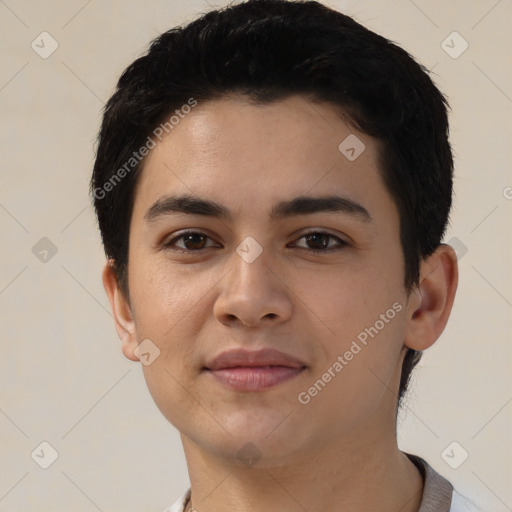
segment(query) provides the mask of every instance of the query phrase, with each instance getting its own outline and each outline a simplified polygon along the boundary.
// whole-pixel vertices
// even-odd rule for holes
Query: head
[[[156,402],[169,419],[159,387],[163,378],[184,382],[193,375],[175,375],[164,365],[175,355],[192,369],[206,357],[247,339],[267,346],[275,343],[293,354],[292,335],[303,333],[302,346],[294,349],[316,369],[309,377],[317,379],[335,353],[345,353],[362,332],[380,321],[379,342],[363,350],[342,372],[372,371],[377,382],[368,386],[368,415],[382,385],[396,383],[397,393],[389,399],[397,408],[423,349],[432,344],[444,328],[455,292],[454,253],[441,243],[451,207],[453,162],[448,138],[447,101],[428,76],[428,71],[397,45],[361,26],[351,18],[313,1],[255,0],[208,13],[184,27],[171,29],[152,42],[148,52],[126,68],[105,108],[91,184],[91,190],[109,266],[103,272],[108,294],[119,316],[116,322],[126,356],[135,360],[134,346],[150,337],[162,355],[143,370]],[[299,197],[341,195],[363,207],[372,221],[365,220],[361,209],[344,206],[341,225],[333,221],[333,211],[314,213],[311,219],[348,244],[343,252],[303,257],[287,255],[292,231],[301,227],[306,217],[268,217],[275,203]],[[158,200],[170,195],[189,196],[178,202],[182,211],[200,197],[227,207],[232,217],[212,215],[212,205],[194,205],[196,215],[161,215],[149,220],[148,210],[159,211]],[[189,238],[188,248],[199,242],[201,256],[171,252],[162,248],[180,228],[194,228],[211,239],[203,250],[204,237]],[[249,264],[235,250],[249,235],[263,252]],[[453,274],[444,300],[437,293],[435,274]],[[317,352],[306,344],[315,344],[315,329],[320,327],[324,347]],[[345,140],[357,141],[355,160],[347,158]],[[434,320],[424,319],[435,301],[429,293],[441,302]],[[348,392],[347,403],[357,403],[357,392]],[[381,373],[376,365],[383,357],[389,363]],[[305,202],[295,204],[295,210],[312,208]],[[243,283],[253,290],[252,304]],[[208,332],[215,340],[208,349]]]

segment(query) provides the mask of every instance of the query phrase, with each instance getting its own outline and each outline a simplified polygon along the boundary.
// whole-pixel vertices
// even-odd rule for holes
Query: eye
[[[208,240],[212,240],[209,236],[201,232],[188,230],[171,239],[171,240],[162,244],[163,249],[186,253],[198,252],[204,249],[216,246],[214,245],[207,245]],[[302,249],[315,253],[328,252],[341,249],[349,245],[346,241],[328,232],[316,231],[312,231],[301,236],[298,240],[304,239],[306,244],[310,246],[303,247],[298,244],[295,245]],[[180,241],[182,245],[177,245]]]
[[[164,249],[174,250],[178,252],[196,252],[202,249],[207,248],[212,246],[206,246],[206,241],[210,239],[207,235],[201,232],[195,231],[186,231],[169,241],[164,243],[162,246]],[[184,247],[176,246],[176,242],[182,240],[183,240]]]
[[[315,253],[326,252],[342,249],[350,244],[338,237],[327,232],[317,231],[313,231],[315,232],[310,232],[302,236],[297,240],[305,239],[306,244],[313,245],[313,248],[309,247],[300,247]],[[336,242],[334,245],[330,244],[330,241],[335,241]]]

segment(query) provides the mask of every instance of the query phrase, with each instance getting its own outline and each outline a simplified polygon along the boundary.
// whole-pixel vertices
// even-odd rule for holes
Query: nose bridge
[[[286,291],[286,287],[282,285],[272,269],[273,258],[268,248],[264,249],[253,237],[246,237],[237,247],[231,258],[231,270],[227,275],[215,305],[214,311],[219,320],[223,322],[236,318],[244,324],[254,324],[266,317],[284,319],[288,317],[291,311],[290,299]]]
[[[269,269],[271,257],[269,247],[265,248],[251,236],[247,236],[237,247],[231,259],[232,269],[230,283],[230,287],[233,292],[237,290],[243,294],[247,293],[246,286],[249,290],[258,285],[263,289],[273,285],[268,281],[272,274]]]

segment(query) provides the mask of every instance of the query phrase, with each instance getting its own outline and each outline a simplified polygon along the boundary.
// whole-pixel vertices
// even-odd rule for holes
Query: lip
[[[293,368],[299,368],[307,365],[299,359],[287,354],[272,348],[265,348],[255,351],[249,351],[245,349],[231,349],[221,353],[205,365],[205,368],[209,370],[219,370],[228,368],[241,367],[281,366]]]
[[[241,391],[257,391],[267,389],[292,378],[303,372],[307,367],[301,360],[272,348],[265,348],[257,351],[249,351],[242,349],[234,349],[223,352],[209,362],[203,369],[209,373],[218,381],[234,389]]]
[[[304,371],[305,367],[296,368],[281,366],[261,366],[257,367],[240,367],[228,368],[217,370],[207,370],[217,381],[237,391],[261,391],[273,387],[298,375]]]

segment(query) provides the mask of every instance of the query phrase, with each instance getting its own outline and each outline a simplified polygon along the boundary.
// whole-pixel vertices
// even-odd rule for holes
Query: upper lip
[[[221,353],[206,364],[205,368],[209,370],[217,370],[226,368],[241,367],[274,366],[283,366],[295,368],[299,368],[305,366],[303,362],[292,356],[271,348],[265,348],[255,351],[249,351],[245,349],[233,349],[225,351]]]

